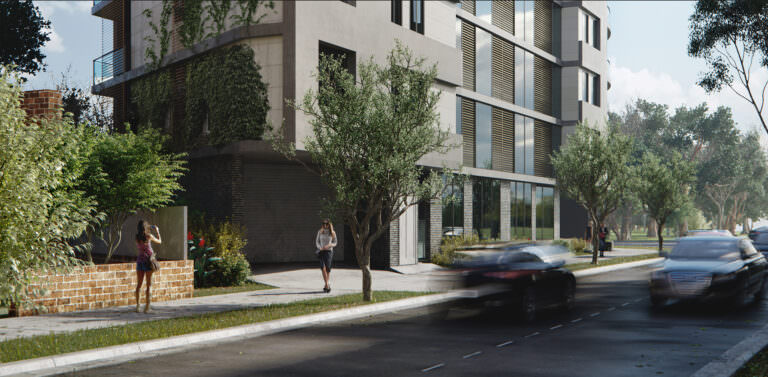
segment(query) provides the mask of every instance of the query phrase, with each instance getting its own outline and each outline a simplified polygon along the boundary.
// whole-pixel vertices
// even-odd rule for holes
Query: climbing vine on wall
[[[163,128],[165,124],[168,110],[169,110],[171,94],[171,78],[167,69],[149,74],[131,83],[130,92],[131,100],[136,106],[136,111],[138,119],[138,128],[141,129],[146,127]]]
[[[246,25],[257,24],[268,15],[268,11],[260,12],[260,8],[274,10],[274,0],[268,0],[164,0],[159,24],[155,24],[152,20],[152,11],[148,8],[142,13],[150,20],[149,25],[154,35],[147,36],[145,40],[149,43],[144,54],[152,69],[158,69],[168,52],[171,35],[169,22],[171,14],[180,13],[181,21],[177,29],[179,40],[186,49],[202,41],[220,35],[227,27],[232,28]],[[158,41],[160,45],[159,54],[155,52]]]
[[[262,78],[259,65],[255,63],[253,50],[245,45],[236,45],[232,47],[220,49],[199,58],[187,65],[186,84],[186,115],[185,124],[188,147],[197,147],[201,136],[207,136],[208,143],[215,146],[221,146],[234,141],[249,139],[261,139],[264,133],[269,127],[266,117],[270,108],[267,96],[267,87]],[[207,119],[207,134],[203,129]]]

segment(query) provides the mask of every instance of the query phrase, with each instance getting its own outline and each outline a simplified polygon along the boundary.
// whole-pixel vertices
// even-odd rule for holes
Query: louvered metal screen
[[[549,0],[536,0],[534,8],[534,45],[539,48],[548,52],[552,53],[552,11],[553,3]]]
[[[494,1],[492,4],[492,23],[507,32],[514,34],[514,28],[515,14],[514,1]]]
[[[467,99],[462,98],[461,107],[461,116],[463,140],[463,158],[465,166],[475,166],[475,102]]]
[[[534,110],[550,115],[552,115],[552,64],[548,61],[535,55],[534,60]]]
[[[475,13],[475,0],[461,0],[461,5],[462,9],[474,15]]]
[[[492,124],[492,145],[493,169],[503,171],[510,172],[514,172],[514,113],[493,107]]]
[[[544,122],[535,119],[534,124],[534,171],[536,176],[547,177],[552,177],[553,174],[551,162],[549,156],[552,152],[552,126]]]
[[[514,104],[514,81],[515,77],[514,62],[514,46],[506,41],[494,36],[492,44],[492,95],[495,97]]]
[[[475,91],[475,70],[476,66],[475,59],[476,50],[475,41],[475,27],[472,25],[462,21],[462,45],[463,67],[463,87]]]

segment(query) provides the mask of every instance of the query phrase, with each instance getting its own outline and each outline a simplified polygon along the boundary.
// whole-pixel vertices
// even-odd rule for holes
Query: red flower
[[[192,231],[189,231],[187,236],[187,240],[193,240],[193,236],[191,232]]]
[[[198,247],[199,246],[200,247],[204,247],[205,243],[204,237],[203,239],[201,236],[199,243]]]

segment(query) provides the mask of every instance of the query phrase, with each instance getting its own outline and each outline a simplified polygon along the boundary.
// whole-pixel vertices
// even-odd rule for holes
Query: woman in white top
[[[329,283],[329,276],[331,269],[333,254],[333,249],[337,244],[337,238],[332,224],[329,219],[324,219],[320,228],[317,233],[315,244],[317,249],[316,251],[321,263],[321,269],[325,285],[323,289],[324,292],[329,293],[331,290]]]

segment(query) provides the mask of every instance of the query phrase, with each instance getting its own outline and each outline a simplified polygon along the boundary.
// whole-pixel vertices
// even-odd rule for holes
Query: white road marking
[[[606,310],[608,311],[613,311],[617,308],[613,307],[611,307]]]
[[[634,302],[639,302],[643,299],[641,298],[637,298],[639,299],[635,299]]]
[[[467,359],[482,354],[482,351],[476,351],[476,352],[468,354],[463,356],[464,359]]]
[[[576,323],[582,321],[582,318],[577,318],[579,319],[572,320],[571,323]]]
[[[594,313],[590,314],[591,317],[595,317],[600,315],[601,313],[599,312]]]
[[[427,368],[421,370],[421,372],[428,372],[435,369],[443,367],[446,364],[442,363],[438,363],[440,364],[437,364]]]
[[[551,327],[550,330],[555,330],[562,327],[563,326],[562,324],[558,324],[558,325]]]
[[[541,334],[539,332],[535,332],[535,333],[530,334],[526,336],[524,337],[527,338],[528,338],[539,335]]]
[[[514,340],[510,340],[503,343],[496,345],[497,348],[501,348],[514,343]]]
[[[631,303],[626,302],[624,303],[620,306],[624,307],[629,305]]]

